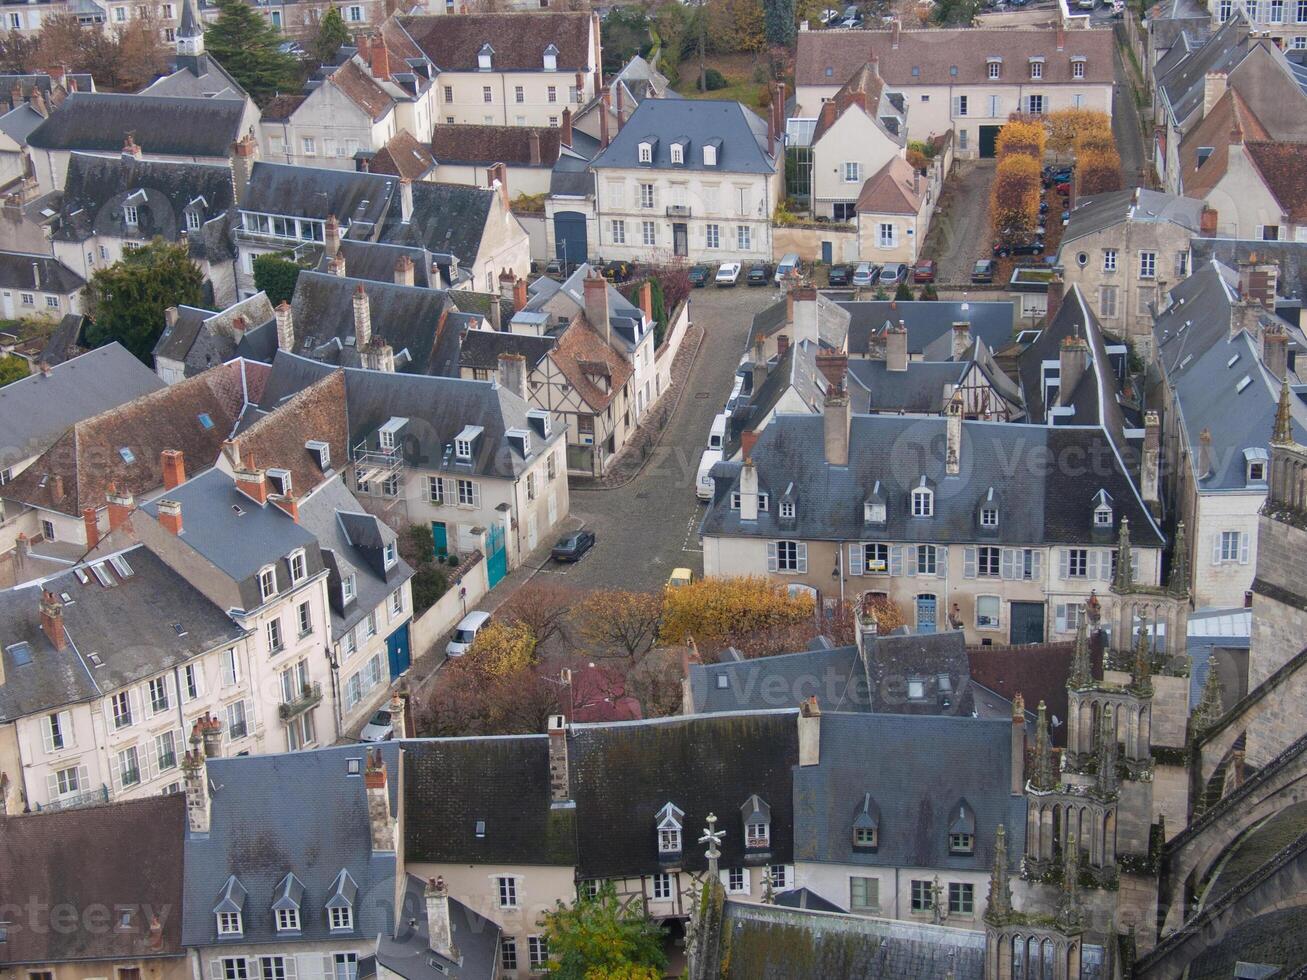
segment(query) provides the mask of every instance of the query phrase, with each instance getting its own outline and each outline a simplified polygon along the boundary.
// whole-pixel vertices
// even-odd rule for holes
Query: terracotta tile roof
[[[799,32],[797,45],[796,84],[802,86],[834,86],[875,56],[879,61],[879,74],[891,88],[914,85],[989,84],[987,58],[1002,57],[1002,82],[1016,85],[1029,80],[1029,58],[1044,57],[1042,84],[1072,83],[1072,57],[1086,58],[1085,78],[1073,80],[1081,84],[1113,84],[1114,41],[1111,30],[1066,30],[1064,50],[1058,51],[1055,29],[961,29],[902,30],[896,47],[890,31],[836,30]]]
[[[407,31],[395,17],[389,17],[381,24],[380,33],[386,45],[391,61],[392,69],[398,64],[408,59],[421,59],[425,57],[423,52]]]
[[[161,452],[171,449],[183,451],[189,474],[212,466],[241,413],[251,379],[257,382],[247,393],[251,401],[258,399],[266,371],[245,375],[246,361],[236,361],[135,399],[122,406],[74,424],[52,446],[4,488],[3,498],[76,516],[86,507],[104,507],[109,484],[138,496],[158,489],[162,484]]]
[[[540,166],[550,169],[558,159],[561,134],[561,129],[554,127],[501,126],[480,125],[438,125],[433,128],[431,151],[439,163],[458,163],[491,164],[498,162],[516,166],[531,166],[531,135],[535,135],[539,141]]]
[[[1180,148],[1181,184],[1185,197],[1204,198],[1225,175],[1228,164],[1228,151],[1232,140],[1265,141],[1269,136],[1263,125],[1237,90],[1229,89],[1215,104],[1204,119],[1182,140]],[[1212,152],[1202,165],[1198,164],[1198,148],[1210,148]]]
[[[881,214],[916,214],[920,211],[928,182],[923,178],[917,178],[913,167],[900,157],[895,156],[864,183],[856,205],[857,212]]]
[[[865,61],[844,84],[830,101],[823,103],[813,137],[814,144],[823,135],[850,106],[856,105],[874,119],[885,84],[878,74],[876,65]]]
[[[430,150],[406,130],[401,130],[378,151],[369,162],[369,171],[373,173],[394,175],[416,181],[425,178],[435,165],[435,160],[432,156]]]
[[[1245,144],[1245,150],[1261,174],[1266,185],[1290,221],[1295,224],[1307,223],[1307,143],[1293,143],[1250,141]]]
[[[543,71],[544,49],[551,43],[558,48],[557,65],[559,72],[590,71],[589,46],[592,16],[586,12],[549,12],[499,13],[403,17],[398,20],[425,55],[442,71],[477,71],[478,54],[483,45],[490,44],[494,51],[492,66],[497,71],[514,70]]]
[[[303,94],[276,95],[262,110],[261,117],[262,121],[271,121],[283,122],[289,120],[293,114],[308,97]]]
[[[380,87],[352,58],[339,67],[328,80],[375,121],[381,119],[394,107],[395,103],[391,96]]]
[[[290,470],[292,496],[300,498],[325,480],[326,474],[317,464],[315,456],[304,447],[308,440],[326,441],[330,448],[329,472],[341,468],[348,458],[348,434],[344,372],[338,370],[302,390],[257,421],[233,440],[239,448],[242,460],[264,469],[279,468]]]
[[[597,412],[607,408],[616,393],[627,383],[633,372],[629,363],[582,318],[578,317],[562,333],[553,352],[549,355],[563,375],[588,405]],[[608,378],[607,390],[598,383],[597,377]]]

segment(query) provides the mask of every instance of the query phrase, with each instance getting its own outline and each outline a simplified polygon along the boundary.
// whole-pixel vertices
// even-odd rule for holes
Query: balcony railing
[[[317,706],[322,701],[323,695],[320,683],[305,684],[299,697],[292,701],[280,704],[278,710],[279,716],[284,722],[297,717]]]
[[[666,216],[670,218],[689,218],[693,215],[689,205],[669,205],[666,209]]]
[[[103,785],[98,788],[67,796],[42,804],[36,804],[37,811],[49,811],[73,809],[102,804],[109,801],[108,787]]]

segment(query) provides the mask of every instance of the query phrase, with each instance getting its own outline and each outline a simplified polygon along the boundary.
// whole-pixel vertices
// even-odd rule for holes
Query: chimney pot
[[[268,501],[267,481],[263,470],[253,466],[251,462],[247,465],[236,470],[235,476],[236,488],[246,496],[261,506]]]
[[[394,280],[396,284],[407,286],[413,286],[415,282],[415,265],[412,259],[407,255],[403,255],[395,262],[394,276]]]
[[[111,484],[107,487],[106,497],[108,508],[108,524],[110,533],[128,522],[131,513],[135,508],[133,495],[129,493],[118,494],[115,485]]]
[[[387,771],[381,751],[378,747],[369,753],[364,779],[371,832],[372,851],[377,852],[394,852],[396,848],[395,833],[387,784]]]
[[[161,454],[161,463],[163,486],[165,490],[173,489],[186,481],[184,458],[183,452],[178,450],[164,450]]]
[[[513,301],[515,310],[521,310],[527,305],[528,299],[527,282],[522,278],[517,278],[514,283],[513,292]]]
[[[56,651],[63,651],[67,645],[67,640],[63,617],[63,603],[53,591],[43,590],[39,605],[41,627],[48,640]]]
[[[82,514],[88,551],[95,549],[99,543],[99,531],[97,510],[93,507],[87,507],[83,509]]]
[[[338,252],[341,239],[339,222],[334,214],[330,214],[326,220],[324,231],[324,252],[329,259],[335,258]]]
[[[886,367],[888,371],[899,372],[906,372],[908,363],[908,335],[904,321],[900,320],[897,325],[889,327],[885,332]]]
[[[355,288],[353,302],[356,348],[361,351],[368,347],[371,341],[370,303],[363,285],[360,281]]]
[[[547,730],[549,738],[549,763],[551,794],[551,803],[555,805],[565,804],[570,801],[570,782],[567,737],[568,730],[566,717],[562,714],[549,716]]]
[[[851,417],[851,412],[849,396],[843,390],[833,390],[827,394],[824,406],[823,419],[825,459],[828,464],[834,466],[848,466]]]
[[[295,341],[292,308],[288,302],[283,300],[274,311],[277,339],[278,350],[293,351]]]
[[[801,702],[798,720],[799,762],[800,767],[818,765],[820,760],[821,711],[816,696],[811,696]]]
[[[161,499],[158,503],[158,521],[165,529],[175,536],[181,535],[183,530],[181,502],[175,500]]]

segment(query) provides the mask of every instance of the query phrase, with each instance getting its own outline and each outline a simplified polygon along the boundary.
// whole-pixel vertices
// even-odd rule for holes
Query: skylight
[[[134,576],[134,572],[123,555],[115,555],[108,558],[109,563],[122,579],[126,579]]]
[[[126,464],[131,464],[135,462],[136,458],[132,450],[128,447],[120,447],[118,451],[120,456]]]
[[[1240,355],[1237,351],[1233,356],[1231,356],[1227,362],[1227,368],[1232,367],[1240,360]]]
[[[102,561],[91,566],[91,571],[97,580],[103,587],[110,588],[114,587],[116,583],[108,571]]]
[[[1248,387],[1251,385],[1251,377],[1245,374],[1236,385],[1236,392],[1241,393]]]
[[[206,430],[212,429],[214,424],[211,416],[207,413],[200,413],[198,416],[198,420],[201,426]]]
[[[30,646],[24,641],[11,645],[8,650],[16,666],[24,666],[30,664],[32,660]]]

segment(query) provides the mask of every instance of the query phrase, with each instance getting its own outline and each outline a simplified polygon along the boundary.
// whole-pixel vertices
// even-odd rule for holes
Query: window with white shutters
[[[805,542],[785,540],[768,542],[768,571],[803,573],[807,572],[807,546]]]
[[[58,752],[73,745],[73,728],[71,714],[65,711],[48,714],[43,720],[42,728],[44,749],[48,753]]]
[[[1212,563],[1217,564],[1232,563],[1247,564],[1249,560],[1249,535],[1239,531],[1221,531],[1214,535]]]

